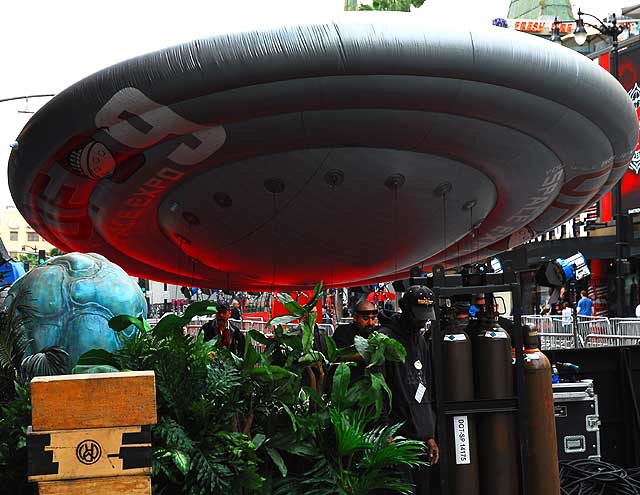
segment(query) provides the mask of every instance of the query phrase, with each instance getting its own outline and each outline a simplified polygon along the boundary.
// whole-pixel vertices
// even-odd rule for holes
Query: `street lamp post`
[[[624,210],[622,202],[622,177],[615,185],[613,190],[614,206],[614,216],[616,229],[615,263],[616,312],[618,317],[622,317],[624,309],[624,277],[628,263],[627,259],[629,255],[629,242],[628,237],[629,233],[625,227],[628,223],[628,215]],[[582,45],[586,42],[588,34],[584,25],[594,28],[602,34],[610,37],[612,42],[609,71],[618,82],[619,53],[618,46],[619,38],[626,30],[618,25],[615,13],[611,16],[608,25],[596,16],[582,12],[579,8],[574,35],[574,39],[578,45]],[[551,40],[556,42],[560,40],[559,32],[557,25],[560,21],[556,19],[552,31]],[[585,23],[582,16],[594,18],[599,24]]]

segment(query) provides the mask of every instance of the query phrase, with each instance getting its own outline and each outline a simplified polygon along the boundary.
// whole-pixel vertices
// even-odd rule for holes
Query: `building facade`
[[[44,250],[48,253],[54,246],[42,238],[23,218],[17,208],[13,206],[8,206],[0,211],[0,238],[4,244],[10,256],[15,258],[22,253],[36,254],[40,250]]]

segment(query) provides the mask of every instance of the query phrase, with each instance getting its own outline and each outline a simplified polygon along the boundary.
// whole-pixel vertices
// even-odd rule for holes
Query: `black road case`
[[[580,459],[587,459],[600,460],[600,442],[598,396],[594,393],[593,380],[582,380],[578,382],[553,384],[553,394],[558,446],[558,460],[565,461]]]

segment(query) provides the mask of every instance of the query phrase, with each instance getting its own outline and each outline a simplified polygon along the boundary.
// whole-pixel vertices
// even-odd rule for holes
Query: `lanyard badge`
[[[421,382],[418,386],[415,396],[415,400],[419,403],[421,403],[423,398],[426,391],[426,388]]]
[[[418,358],[414,363],[414,368],[416,369],[416,373],[418,380],[419,384],[416,391],[415,396],[415,400],[419,403],[421,403],[423,398],[426,391],[426,387],[423,381],[422,371],[423,366],[420,360]]]

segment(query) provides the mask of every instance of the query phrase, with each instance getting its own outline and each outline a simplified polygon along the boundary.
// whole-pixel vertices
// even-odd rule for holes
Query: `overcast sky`
[[[0,99],[16,96],[45,93],[56,93],[91,73],[128,58],[192,39],[231,31],[325,18],[342,13],[344,0],[212,0],[204,1],[182,0],[113,0],[101,3],[84,0],[62,0],[55,2],[40,0],[4,2],[2,11],[3,23],[0,33],[0,58],[3,64],[3,73],[0,79]],[[426,0],[425,5],[412,15],[426,16],[450,23],[453,30],[462,22],[488,24],[494,17],[506,17],[510,0]],[[46,100],[31,100],[27,109],[24,101],[0,103],[0,208],[12,203],[8,188],[6,171],[10,145],[31,116],[18,111],[35,111]],[[638,0],[579,0],[573,8],[604,16]]]

